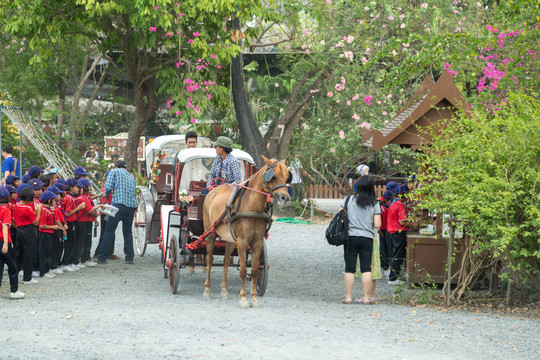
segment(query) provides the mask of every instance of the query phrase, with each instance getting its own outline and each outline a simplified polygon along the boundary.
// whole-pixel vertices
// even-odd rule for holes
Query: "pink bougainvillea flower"
[[[310,54],[310,49],[306,49],[305,52],[306,54]]]
[[[384,116],[386,116],[388,113],[385,111],[383,111],[382,114]]]
[[[394,18],[391,14],[389,17],[388,15],[388,20],[393,21],[394,19]]]
[[[158,29],[155,27],[149,27],[149,31],[152,32],[154,32]]]
[[[196,119],[192,118],[190,120],[191,123],[195,124],[196,123]]]
[[[371,103],[372,97],[368,95],[368,96],[365,97],[364,100],[365,101],[367,105],[371,105]]]
[[[359,120],[361,118],[356,114],[355,114],[351,117],[355,120]]]
[[[344,139],[345,138],[345,134],[343,130],[341,130],[340,129],[339,134],[340,139]]]
[[[371,124],[367,122],[363,122],[358,126],[361,127],[362,127],[368,130],[371,128]]]
[[[332,0],[326,0],[327,4],[331,5],[332,4]]]
[[[176,110],[176,115],[181,115],[182,113],[182,111],[178,110],[177,112]]]
[[[428,5],[427,3],[422,3],[421,6],[421,8],[426,9],[427,9]]]
[[[183,13],[178,13],[179,18],[180,17],[183,17]]]
[[[154,6],[155,11],[156,10],[160,8],[158,6]]]
[[[222,68],[221,65],[217,65],[217,68],[220,69]]]
[[[193,39],[189,39],[188,42],[188,44],[191,44],[195,41]]]
[[[327,91],[327,96],[330,97],[334,96],[333,95],[333,92],[329,91],[328,93]]]
[[[176,67],[180,67],[181,65],[180,61],[179,63],[178,61],[176,64]]]
[[[398,164],[401,162],[398,160],[394,160],[393,162],[394,164]]]
[[[306,29],[304,29],[303,32],[304,35],[307,35],[308,34],[308,30]]]
[[[218,57],[214,54],[211,54],[211,58],[216,58]]]
[[[346,103],[348,106],[351,106],[351,100],[347,100]]]
[[[381,105],[382,102],[380,100],[376,102],[378,103],[376,104]]]
[[[211,100],[212,96],[210,93],[206,94],[207,96],[207,100]]]
[[[331,148],[330,151],[333,153],[335,153],[336,149],[335,151],[335,148]]]
[[[194,32],[193,35],[194,37],[198,37],[200,33],[198,32]]]
[[[172,36],[175,35],[171,32],[168,32],[167,31],[166,36]]]
[[[281,87],[280,86],[278,82],[277,82],[273,85],[277,88]]]

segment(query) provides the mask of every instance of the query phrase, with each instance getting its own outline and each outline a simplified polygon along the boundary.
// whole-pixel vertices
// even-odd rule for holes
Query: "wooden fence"
[[[325,184],[321,184],[315,185],[311,184],[308,189],[308,193],[310,198],[336,199],[344,198],[344,195],[340,193],[337,189],[331,186]],[[375,192],[376,198],[380,198],[385,190],[386,187],[383,185],[375,185]]]

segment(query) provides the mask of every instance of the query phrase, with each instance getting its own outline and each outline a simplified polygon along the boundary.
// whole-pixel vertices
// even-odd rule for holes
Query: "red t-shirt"
[[[38,228],[39,232],[48,233],[54,233],[54,229],[43,229],[42,230],[41,225],[48,225],[52,226],[55,225],[55,219],[53,213],[53,211],[49,208],[43,205],[42,209]]]
[[[79,211],[79,221],[82,222],[92,222],[96,218],[88,214],[93,208],[93,204],[91,200],[88,196],[83,194],[77,197],[76,200],[78,204],[85,203],[86,203],[86,207],[80,210]]]
[[[11,226],[11,212],[8,204],[4,205],[0,205],[0,222],[2,229],[0,229],[0,242],[3,244],[0,246],[3,246],[4,239],[3,234],[3,226],[6,225]],[[8,243],[12,243],[11,236],[11,232],[8,228],[7,235],[8,233]],[[2,272],[3,270],[4,269],[0,269]]]
[[[60,223],[64,223],[65,221],[65,216],[63,211],[62,210],[61,206],[58,206],[58,205],[53,209],[53,213],[54,215],[56,220],[60,221]]]
[[[380,230],[387,230],[388,214],[388,207],[385,206],[387,205],[382,205],[380,206],[381,212],[381,221],[382,221]]]
[[[32,204],[24,205],[19,202],[14,206],[13,211],[13,218],[17,227],[25,226],[30,225],[37,219],[36,215],[31,205]]]
[[[75,199],[71,193],[67,193],[66,197],[64,198],[62,206],[66,214],[66,222],[70,222],[77,221],[78,219],[78,215],[76,211],[72,216],[67,216],[67,212],[68,213],[74,210],[77,206],[76,200]]]
[[[403,232],[409,230],[408,228],[401,225],[398,221],[403,221],[407,220],[407,212],[405,207],[401,200],[398,199],[391,204],[388,210],[387,231],[393,234],[399,231]]]

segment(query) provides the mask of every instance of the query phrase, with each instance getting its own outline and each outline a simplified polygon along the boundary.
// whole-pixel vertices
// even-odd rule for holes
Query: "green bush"
[[[507,275],[520,283],[539,288],[540,282],[540,138],[540,109],[534,97],[524,94],[510,94],[506,100],[507,104],[493,114],[478,111],[460,115],[437,136],[421,161],[423,173],[420,177],[422,187],[418,190],[422,207],[453,214],[455,218],[462,221],[476,253],[489,252],[493,258],[502,261]]]

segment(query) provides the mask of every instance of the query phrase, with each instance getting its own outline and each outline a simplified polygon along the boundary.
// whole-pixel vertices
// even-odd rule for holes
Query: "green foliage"
[[[426,170],[419,179],[423,186],[418,192],[422,199],[421,206],[432,210],[436,209],[440,212],[453,213],[455,218],[463,222],[465,231],[479,252],[488,251],[495,257],[502,259],[510,271],[516,274],[522,282],[540,279],[540,139],[540,111],[536,105],[537,94],[527,95],[521,93],[509,94],[508,104],[491,116],[479,111],[460,115],[439,134],[419,164]]]

